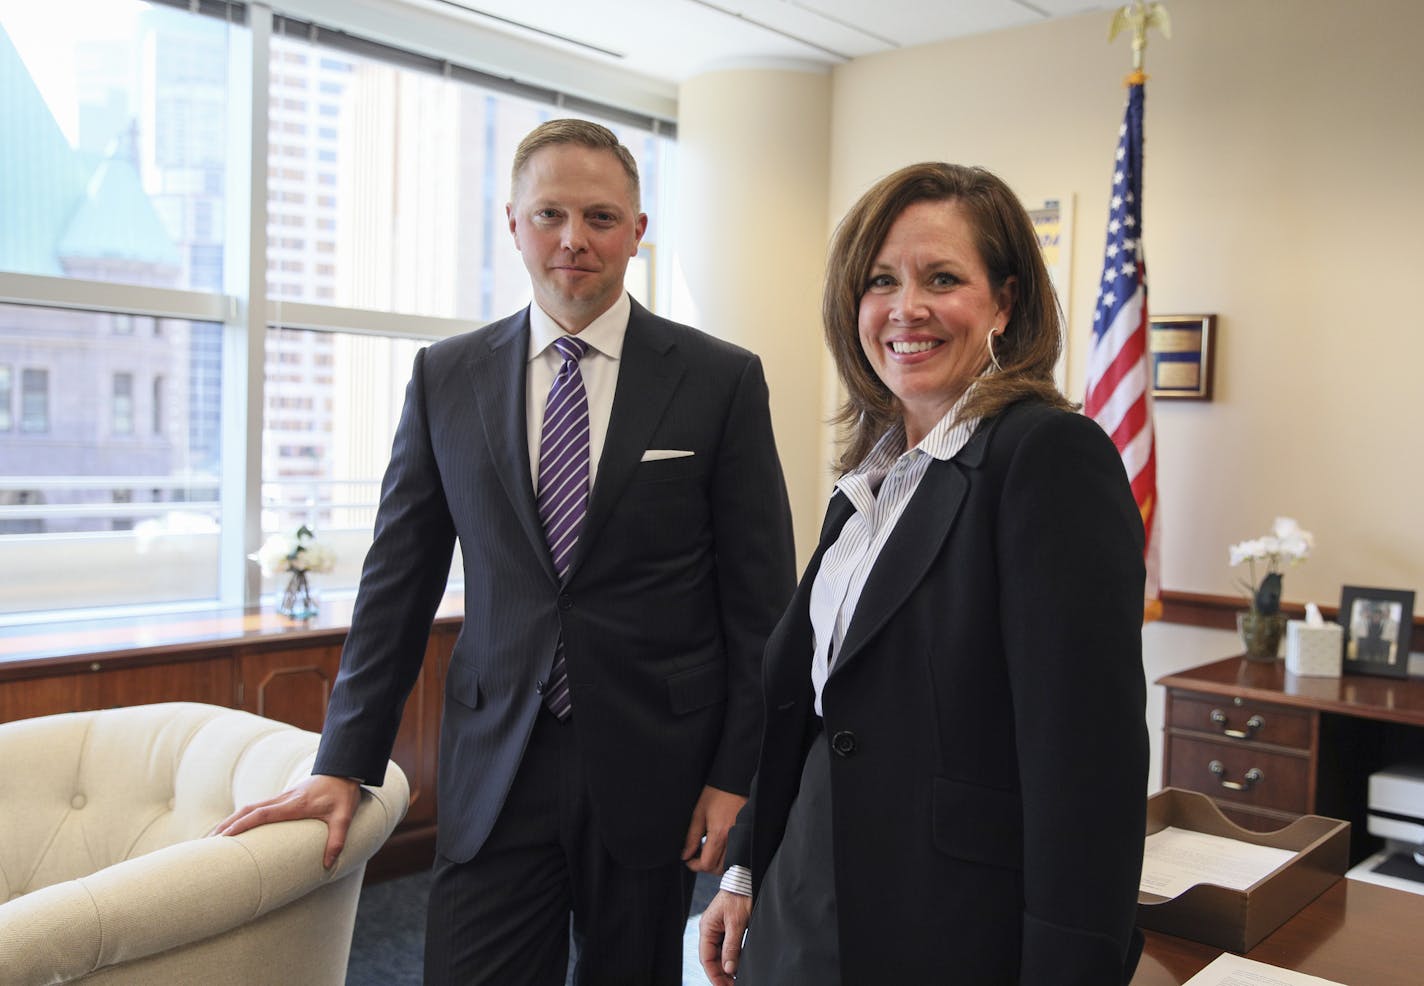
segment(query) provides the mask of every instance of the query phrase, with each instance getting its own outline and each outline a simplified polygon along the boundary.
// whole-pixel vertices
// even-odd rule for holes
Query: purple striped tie
[[[537,505],[555,569],[561,581],[565,578],[586,514],[589,490],[589,416],[587,398],[578,362],[589,346],[575,337],[563,336],[552,344],[564,359],[548,395],[541,434]],[[563,642],[560,636],[544,700],[546,705],[561,720],[569,717],[571,706]]]

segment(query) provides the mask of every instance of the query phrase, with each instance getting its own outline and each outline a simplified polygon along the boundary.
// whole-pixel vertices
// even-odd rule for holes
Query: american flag
[[[1121,454],[1146,531],[1146,588],[1145,611],[1150,618],[1160,610],[1159,518],[1147,334],[1148,320],[1146,268],[1141,238],[1141,204],[1144,86],[1145,78],[1139,73],[1129,78],[1127,105],[1116,151],[1103,269],[1094,316],[1084,409],[1112,438]]]

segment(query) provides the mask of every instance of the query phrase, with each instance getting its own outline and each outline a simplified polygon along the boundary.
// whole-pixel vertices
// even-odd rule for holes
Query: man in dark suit
[[[417,355],[313,777],[270,802],[244,808],[218,830],[226,835],[275,820],[317,816],[328,822],[327,866],[336,860],[362,783],[380,783],[458,541],[465,571],[464,623],[446,674],[438,798],[439,830],[425,946],[427,983],[562,984],[571,913],[580,984],[674,984],[681,980],[681,941],[695,871],[720,872],[726,837],[748,789],[761,733],[760,657],[794,583],[789,507],[772,435],[766,386],[755,355],[653,315],[627,297],[622,277],[646,227],[633,158],[608,129],[582,121],[554,120],[530,132],[515,155],[508,223],[533,284],[534,305],[479,330],[436,343]]]

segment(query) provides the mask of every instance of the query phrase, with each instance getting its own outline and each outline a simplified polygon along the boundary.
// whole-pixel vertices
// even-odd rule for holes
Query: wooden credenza
[[[1424,921],[1424,896],[1342,878],[1247,953],[1247,958],[1335,982],[1357,986],[1418,986],[1424,962],[1424,938],[1417,933]],[[1153,931],[1145,931],[1145,947],[1131,986],[1181,986],[1222,952],[1219,948]]]
[[[349,626],[350,602],[325,603],[320,617],[299,623],[267,611],[245,610],[9,628],[0,631],[0,722],[49,714],[171,701],[196,701],[244,710],[320,732]],[[432,860],[436,825],[436,777],[443,680],[461,623],[458,597],[441,607],[431,631],[421,674],[407,702],[392,757],[411,783],[410,811],[385,846],[368,865],[368,879],[377,880],[425,868]]]
[[[1275,830],[1306,813],[1350,820],[1352,864],[1373,852],[1374,840],[1366,832],[1367,786],[1369,774],[1398,762],[1424,762],[1424,680],[1347,675],[1339,678],[1304,677],[1286,673],[1283,661],[1259,663],[1235,656],[1158,679],[1165,691],[1163,784],[1208,793],[1232,821],[1252,830]]]

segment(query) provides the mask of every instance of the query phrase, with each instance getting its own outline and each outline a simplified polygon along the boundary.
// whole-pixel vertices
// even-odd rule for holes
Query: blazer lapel
[[[542,525],[538,516],[529,460],[525,399],[529,329],[529,318],[527,310],[491,327],[486,349],[471,358],[470,367],[473,388],[480,410],[484,433],[497,473],[525,534],[551,580],[557,581]]]
[[[638,465],[685,371],[685,366],[672,341],[658,326],[653,316],[634,301],[624,342],[609,424],[590,499],[589,509],[567,577],[571,580],[582,564],[586,551],[622,494]]]
[[[828,505],[818,545],[801,578],[783,617],[768,639],[764,667],[766,701],[772,705],[784,707],[800,698],[811,695],[808,658],[812,650],[812,632],[809,611],[810,592],[826,551],[835,542],[854,509],[848,498],[837,490]],[[788,660],[773,660],[773,655],[788,655]]]
[[[895,612],[924,577],[951,530],[970,487],[970,470],[981,465],[996,420],[983,421],[953,460],[932,462],[878,557],[860,597],[830,675],[854,660],[866,643]]]

